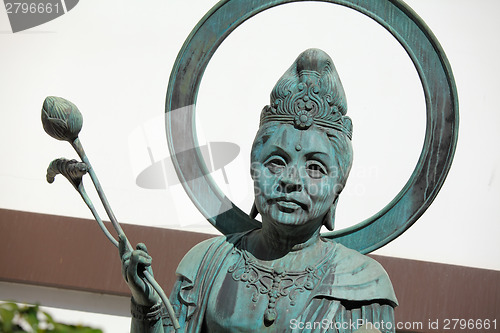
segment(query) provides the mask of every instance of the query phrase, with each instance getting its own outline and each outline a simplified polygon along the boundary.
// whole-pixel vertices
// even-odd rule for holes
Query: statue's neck
[[[257,233],[253,243],[255,244],[255,253],[264,259],[270,260],[283,257],[289,253],[307,248],[317,243],[320,235],[320,229],[322,224],[316,221],[311,221],[304,225],[286,225],[278,223],[274,221],[263,221],[263,226],[259,233]]]

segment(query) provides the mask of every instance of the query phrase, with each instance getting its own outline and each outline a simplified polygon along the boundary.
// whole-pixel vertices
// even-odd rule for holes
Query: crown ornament
[[[260,126],[266,123],[275,121],[294,125],[298,129],[305,130],[314,125],[340,131],[352,139],[352,120],[346,115],[347,107],[345,93],[338,74],[330,57],[327,53],[319,49],[308,49],[300,54],[293,64],[278,81],[271,92],[270,105],[265,106],[261,113]]]

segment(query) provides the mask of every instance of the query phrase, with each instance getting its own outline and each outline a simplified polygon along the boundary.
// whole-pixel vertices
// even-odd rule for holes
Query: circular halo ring
[[[403,233],[426,211],[438,193],[450,168],[456,146],[458,134],[458,99],[452,71],[444,52],[434,35],[418,15],[400,0],[383,0],[362,2],[355,0],[320,0],[320,1],[349,7],[373,19],[387,29],[402,45],[415,65],[423,87],[426,103],[426,132],[423,148],[417,164],[407,183],[391,202],[375,215],[351,227],[321,235],[363,253],[368,253],[385,245]],[[279,5],[302,1],[298,0],[228,0],[220,2],[206,14],[189,35],[178,55],[171,74],[166,99],[166,128],[169,148],[176,171],[187,193],[200,211],[221,233],[228,234],[260,227],[260,222],[252,219],[231,202],[221,191],[211,177],[198,146],[195,124],[195,106],[201,79],[208,63],[222,41],[243,22],[260,12]]]

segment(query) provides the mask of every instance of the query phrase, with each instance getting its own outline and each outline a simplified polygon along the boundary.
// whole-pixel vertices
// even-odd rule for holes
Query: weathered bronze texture
[[[4,269],[0,269],[0,281],[17,283],[23,285],[53,287],[64,290],[86,291],[91,293],[130,297],[130,292],[121,275],[121,266],[114,248],[95,226],[93,220],[10,210],[0,209],[0,262]],[[396,310],[396,322],[408,323],[415,327],[413,331],[421,333],[434,333],[438,331],[427,326],[428,321],[441,323],[450,318],[497,318],[500,310],[500,271],[390,257],[369,255],[382,264],[390,277],[400,304]],[[215,236],[185,231],[126,224],[122,227],[132,243],[144,241],[154,259],[155,277],[169,295],[174,284],[176,267],[187,251],[198,243]],[[74,309],[84,311],[99,311],[103,313],[124,316],[129,312],[125,308],[121,313],[113,308],[104,309],[100,306],[89,308],[75,299],[68,305]],[[37,299],[15,298],[21,302],[35,302]],[[58,306],[47,299],[40,299],[48,306]],[[159,260],[165,252],[169,254],[169,260]],[[421,329],[415,328],[421,324]]]
[[[407,184],[387,207],[369,219],[345,230],[319,235],[322,225],[333,231],[337,201],[350,171],[352,160],[352,122],[348,116],[344,92],[332,60],[322,50],[310,49],[302,53],[278,82],[272,92],[270,104],[262,110],[260,127],[253,145],[251,171],[255,192],[255,203],[249,218],[222,194],[210,177],[197,146],[194,116],[196,97],[203,72],[214,52],[227,35],[249,17],[274,6],[295,1],[283,0],[228,0],[219,2],[197,25],[179,53],[169,82],[166,110],[167,134],[172,157],[181,182],[194,202],[211,223],[226,235],[200,243],[187,254],[179,265],[170,303],[152,276],[151,258],[144,244],[138,244],[134,251],[117,222],[78,137],[81,126],[81,115],[71,102],[52,98],[44,103],[42,118],[47,133],[56,138],[70,142],[82,159],[83,169],[76,161],[56,160],[49,167],[47,179],[52,180],[57,173],[62,173],[78,191],[113,244],[118,245],[122,264],[122,274],[132,293],[132,332],[232,332],[236,330],[252,332],[301,331],[306,327],[317,333],[328,329],[343,332],[354,332],[368,321],[385,332],[395,332],[393,309],[397,302],[390,280],[382,267],[375,261],[359,253],[368,253],[388,243],[409,228],[433,201],[443,183],[451,164],[457,139],[458,105],[455,85],[449,64],[436,39],[421,20],[403,2],[381,0],[362,4],[353,0],[324,0],[352,8],[374,19],[392,33],[406,50],[417,68],[425,93],[427,112],[426,138],[419,161]],[[83,188],[81,178],[85,172],[89,173],[109,217],[119,236],[119,243],[108,233]],[[262,216],[262,224],[254,219],[257,213]]]
[[[78,136],[83,124],[83,118],[78,108],[71,102],[62,98],[53,96],[49,96],[44,100],[41,117],[44,130],[51,136],[56,139],[64,141],[73,142]]]
[[[110,234],[96,210],[82,183],[82,177],[88,172],[92,180],[99,197],[112,224],[120,239],[120,253],[124,253],[126,247],[130,253],[133,249],[125,235],[113,212],[95,172],[83,148],[83,146],[78,136],[83,124],[83,119],[82,115],[78,109],[72,102],[60,97],[49,96],[44,100],[41,117],[44,130],[51,136],[59,140],[68,141],[79,155],[82,161],[70,160],[62,158],[54,160],[49,165],[46,178],[49,183],[53,183],[55,175],[62,174],[68,180],[79,193],[86,204],[92,213],[99,226],[114,246],[119,247],[118,241]],[[172,318],[174,318],[172,322],[174,327],[179,327],[174,315],[173,309],[169,301],[161,287],[154,279],[151,272],[147,271],[143,266],[140,273],[142,278],[148,281],[150,288],[153,288],[167,310]]]
[[[347,114],[346,96],[332,60],[322,49],[305,50],[278,81],[272,91],[270,104],[262,109],[260,126],[251,150],[251,175],[254,182],[255,202],[252,214],[259,213],[262,217],[261,228],[219,237],[200,243],[187,254],[177,268],[177,281],[170,297],[182,332],[300,332],[306,327],[312,332],[335,330],[342,332],[354,332],[368,322],[385,332],[395,332],[393,307],[398,304],[388,275],[377,262],[355,251],[320,236],[322,224],[333,230],[337,199],[343,189],[352,165],[352,123]],[[160,299],[139,276],[140,268],[151,266],[151,258],[143,245],[138,245],[138,250],[130,254],[120,242],[124,276],[132,292],[132,332],[153,332],[174,331],[172,318],[160,312]]]
[[[400,0],[359,1],[353,0],[323,0],[325,2],[349,7],[373,19],[389,31],[402,45],[413,62],[421,80],[425,96],[427,121],[424,145],[418,163],[406,184],[392,201],[377,214],[349,228],[328,233],[323,236],[363,253],[369,253],[386,244],[407,230],[425,211],[433,201],[442,185],[450,168],[458,138],[458,98],[452,71],[444,52],[434,35],[414,11]],[[179,177],[186,191],[200,211],[223,235],[258,228],[260,223],[250,217],[230,201],[207,174],[207,168],[203,158],[197,149],[197,138],[195,124],[196,99],[203,74],[212,56],[227,36],[246,20],[259,13],[275,6],[300,1],[282,0],[227,0],[219,3],[198,23],[182,47],[172,70],[167,93],[166,113],[167,133],[170,152]]]
[[[264,10],[290,1],[234,1],[222,1],[201,20],[180,51],[170,79],[167,95],[166,117],[169,145],[179,177],[194,202],[212,224],[225,234],[244,233],[192,249],[178,268],[179,280],[171,296],[179,310],[179,320],[186,331],[198,331],[203,327],[211,331],[257,331],[290,329],[291,319],[302,318],[311,321],[328,318],[333,322],[347,322],[355,318],[350,311],[364,313],[358,317],[380,323],[384,321],[394,324],[392,308],[396,303],[390,283],[382,283],[375,288],[379,303],[369,297],[359,285],[354,273],[358,257],[345,254],[353,271],[345,284],[351,292],[344,296],[341,292],[322,294],[323,310],[312,315],[308,310],[314,307],[316,282],[328,280],[329,270],[311,258],[322,258],[327,245],[308,253],[322,223],[332,230],[337,199],[350,168],[350,162],[336,164],[340,174],[331,185],[323,179],[320,189],[329,188],[330,197],[319,190],[316,197],[295,195],[303,192],[310,193],[310,178],[322,179],[315,173],[308,173],[308,157],[320,153],[329,156],[341,155],[350,161],[349,145],[341,145],[341,149],[332,153],[323,149],[326,136],[337,133],[336,141],[352,134],[352,124],[345,114],[345,99],[334,66],[330,80],[320,80],[327,66],[321,65],[325,57],[318,51],[306,51],[280,80],[271,94],[271,104],[263,110],[259,132],[252,148],[252,175],[255,185],[255,203],[249,218],[226,198],[206,174],[203,159],[196,149],[196,133],[194,125],[194,112],[199,84],[205,68],[214,52],[227,35],[246,19]],[[424,88],[427,105],[427,131],[423,150],[416,168],[405,187],[385,209],[368,220],[346,230],[324,236],[362,252],[367,253],[391,241],[411,226],[430,204],[440,188],[449,169],[457,141],[458,107],[455,85],[449,65],[438,43],[420,19],[403,3],[396,1],[379,1],[360,4],[356,1],[328,1],[353,8],[373,18],[391,32],[408,52],[418,71]],[[304,293],[297,308],[295,298],[285,301],[284,297],[293,293],[294,289],[284,291],[282,284],[285,279]],[[230,299],[230,294],[245,295],[234,281],[244,282],[247,289],[256,289],[251,299],[254,304],[240,298]],[[286,259],[297,244],[302,244],[299,252],[305,255],[292,263]],[[320,163],[312,168],[321,175],[329,175],[330,164]],[[258,211],[262,216],[262,230],[244,232],[256,228],[255,216]],[[343,274],[342,268],[330,257],[337,278]],[[247,313],[250,308],[264,313],[264,321],[259,321],[256,313]],[[233,283],[223,277],[225,272],[231,274]],[[175,160],[180,151],[189,151],[195,154],[184,154]],[[315,128],[329,129],[322,136]],[[374,268],[368,275],[377,276],[378,268]],[[258,294],[267,294],[267,300],[262,301]],[[329,286],[330,290],[337,286],[332,279]],[[298,80],[286,80],[297,73]],[[306,267],[300,265],[305,262],[315,263]],[[308,133],[306,140],[301,140],[303,133]],[[325,301],[329,297],[342,301]],[[226,269],[230,260],[237,261]],[[285,315],[282,308],[290,309]]]

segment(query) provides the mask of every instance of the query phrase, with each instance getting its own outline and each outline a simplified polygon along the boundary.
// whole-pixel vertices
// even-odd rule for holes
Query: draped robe
[[[241,281],[231,281],[228,270],[238,260],[238,246],[247,233],[212,238],[201,243],[188,252],[177,268],[177,280],[171,293],[170,300],[175,310],[183,332],[193,333],[210,331],[223,332],[265,331],[274,332],[331,332],[348,333],[355,332],[361,324],[371,323],[382,332],[394,332],[394,308],[397,302],[390,280],[382,266],[374,260],[357,252],[332,241],[325,240],[325,246],[331,247],[330,255],[322,270],[321,278],[307,294],[307,301],[296,304],[291,318],[281,318],[281,326],[276,326],[278,322],[270,325],[263,325],[264,321],[251,320],[253,313],[250,308],[252,301],[236,295],[229,295],[223,287],[227,283],[237,283],[242,293],[246,289]],[[221,299],[230,300],[234,296],[240,311],[230,316],[218,318],[218,311],[227,311],[227,305],[216,300],[220,294],[225,296]],[[169,316],[164,312],[162,320],[165,332],[174,332]],[[260,302],[266,302],[266,296],[262,295]]]

